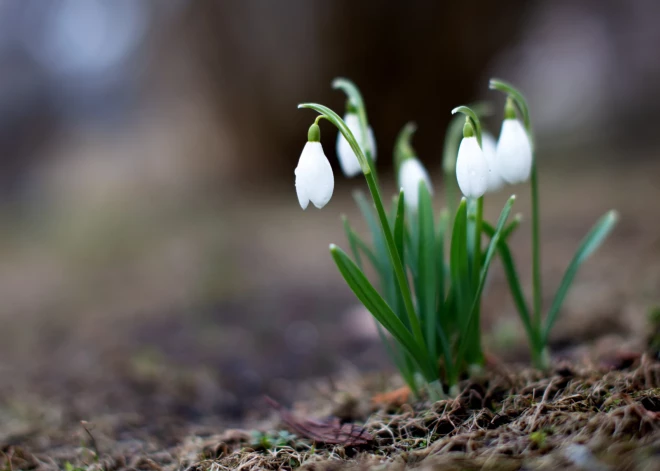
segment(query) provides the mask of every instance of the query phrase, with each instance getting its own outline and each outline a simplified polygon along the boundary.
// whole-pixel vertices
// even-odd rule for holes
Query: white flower
[[[337,154],[340,165],[343,172],[346,177],[354,177],[362,172],[358,159],[350,145],[340,132],[338,133],[337,144]],[[355,138],[358,145],[362,146],[362,133],[359,118],[357,114],[353,112],[349,112],[344,116],[344,120],[347,126],[351,131]],[[368,130],[367,140],[373,152],[372,159],[376,161],[376,148],[374,135],[370,126]],[[364,151],[366,156],[365,149],[360,148]]]
[[[495,139],[489,132],[482,132],[482,150],[488,164],[489,171],[488,176],[487,192],[495,192],[503,186],[504,182],[499,170],[498,162],[496,158],[496,150],[497,144]]]
[[[517,119],[504,119],[497,147],[496,154],[497,164],[501,175],[506,182],[513,184],[526,181],[530,176],[532,161],[532,153],[531,144],[528,136],[521,122]]]
[[[403,188],[404,194],[404,201],[408,210],[414,213],[417,212],[419,201],[419,188],[420,182],[424,182],[430,193],[432,193],[432,185],[428,173],[419,160],[415,158],[406,158],[401,164],[399,171],[399,185]]]
[[[310,200],[318,209],[324,207],[329,201],[333,193],[334,185],[334,178],[331,166],[324,153],[320,142],[307,142],[303,150],[297,166],[295,170],[295,184],[299,202],[303,210],[307,207]]]
[[[456,176],[458,184],[462,192],[466,197],[477,198],[483,196],[488,187],[488,173],[489,169],[487,160],[479,145],[476,137],[472,136],[463,138],[459,147],[456,165]]]

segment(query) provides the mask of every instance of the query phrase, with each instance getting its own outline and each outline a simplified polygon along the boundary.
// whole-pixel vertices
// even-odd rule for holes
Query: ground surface
[[[659,164],[649,161],[631,168],[616,164],[559,166],[543,180],[544,276],[548,303],[574,248],[595,219],[607,209],[618,208],[623,218],[606,246],[581,270],[552,340],[556,370],[545,376],[523,371],[527,351],[501,272],[495,267],[483,309],[488,349],[497,359],[488,379],[465,384],[460,399],[433,404],[418,402],[385,412],[368,405],[372,394],[396,387],[388,371],[367,315],[354,308],[353,298],[342,284],[324,249],[329,242],[343,241],[338,213],[354,214],[347,186],[324,212],[299,212],[294,198],[240,199],[222,214],[223,222],[239,230],[225,232],[217,242],[218,224],[208,224],[208,214],[186,215],[184,231],[155,230],[159,245],[149,238],[145,257],[113,248],[132,263],[119,263],[95,279],[101,289],[76,300],[75,309],[61,301],[66,285],[50,283],[49,268],[41,266],[54,256],[44,249],[28,257],[13,249],[4,255],[9,268],[3,270],[0,354],[0,469],[92,468],[181,469],[192,466],[219,469],[295,466],[308,461],[373,464],[384,457],[393,466],[423,464],[440,469],[507,469],[562,468],[587,469],[658,469],[659,366],[650,354],[621,362],[619,353],[645,353],[650,329],[646,313],[660,299],[660,219],[657,214]],[[267,448],[248,454],[245,449],[265,442],[249,433],[256,429],[273,432],[284,427],[260,397],[266,392],[303,415],[318,417],[341,411],[343,419],[361,423],[376,437],[376,445],[364,448],[316,448],[312,454],[305,439],[266,437]],[[11,287],[14,278],[42,274],[50,291],[22,293]],[[524,278],[529,236],[522,226],[514,248]],[[220,272],[197,273],[211,250],[222,263]],[[520,190],[516,210],[528,216],[527,193]],[[75,286],[91,278],[84,270],[76,279],[70,266],[65,272]],[[504,197],[487,203],[487,213],[494,215]],[[200,283],[222,289],[199,292]],[[354,408],[343,407],[352,396]],[[365,380],[358,371],[372,371]]]

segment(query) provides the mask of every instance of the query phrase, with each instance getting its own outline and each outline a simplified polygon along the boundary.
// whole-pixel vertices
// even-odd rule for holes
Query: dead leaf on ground
[[[373,441],[373,437],[363,428],[356,425],[347,423],[341,424],[338,418],[333,418],[327,421],[322,421],[311,419],[299,419],[273,399],[267,396],[264,398],[272,407],[278,411],[282,420],[292,431],[301,436],[315,441],[321,443],[346,446],[358,446],[365,445]]]
[[[408,403],[410,397],[411,391],[407,385],[398,389],[388,392],[374,395],[371,400],[372,404],[381,407],[400,407],[404,404]]]

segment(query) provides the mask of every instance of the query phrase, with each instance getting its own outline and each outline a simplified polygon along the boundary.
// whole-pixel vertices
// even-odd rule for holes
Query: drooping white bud
[[[478,142],[473,128],[469,120],[466,120],[463,133],[463,138],[459,146],[456,164],[456,176],[459,187],[464,195],[469,198],[478,198],[484,195],[488,187],[488,175],[489,169],[487,160]]]
[[[493,192],[498,190],[503,186],[504,182],[500,172],[496,155],[497,142],[491,134],[487,132],[482,132],[482,150],[487,162],[489,170],[488,175],[487,192]]]
[[[310,128],[309,139],[304,148],[295,171],[295,182],[296,190],[299,202],[303,210],[307,207],[310,201],[318,208],[324,207],[329,201],[333,193],[334,185],[334,178],[331,166],[327,158],[319,141],[320,135],[318,130],[318,126],[315,124]]]
[[[505,109],[505,118],[503,122],[496,152],[497,164],[502,178],[508,183],[512,184],[524,182],[529,178],[532,164],[532,150],[530,141],[527,133],[522,124],[515,116],[515,111],[513,111],[513,105],[507,101],[507,109]]]
[[[338,133],[337,142],[337,154],[341,169],[346,177],[353,177],[363,172],[358,159],[350,145],[340,132]],[[344,121],[354,136],[358,145],[362,146],[362,132],[359,117],[357,113],[348,111],[344,117]],[[376,148],[374,135],[371,127],[368,127],[367,135],[367,139],[370,147],[373,151],[372,159],[376,161]],[[366,154],[365,149],[361,150]]]
[[[405,159],[401,164],[399,171],[399,184],[404,192],[404,200],[407,210],[416,214],[419,204],[419,188],[420,182],[424,182],[430,194],[432,194],[432,187],[429,175],[421,163],[417,158],[411,157]]]

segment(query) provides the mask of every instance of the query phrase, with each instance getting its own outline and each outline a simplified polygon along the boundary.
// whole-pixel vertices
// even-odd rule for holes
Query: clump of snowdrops
[[[545,315],[542,311],[538,176],[531,120],[527,103],[522,94],[510,84],[493,79],[489,87],[507,95],[499,140],[482,129],[480,120],[485,106],[460,106],[451,111],[455,116],[448,129],[443,154],[447,208],[436,213],[432,204],[433,185],[410,142],[416,129],[413,123],[405,124],[397,139],[393,159],[400,190],[386,208],[375,170],[376,144],[361,94],[353,83],[345,79],[335,79],[333,86],[348,95],[344,118],[325,106],[313,103],[298,105],[316,111],[318,115],[308,132],[308,139],[295,172],[295,185],[301,207],[305,209],[310,201],[320,209],[331,199],[334,187],[334,174],[320,142],[320,121],[326,119],[338,129],[337,156],[346,178],[362,174],[366,179],[371,201],[361,192],[355,193],[355,199],[371,233],[371,244],[359,236],[344,217],[344,225],[351,256],[334,244],[330,246],[331,255],[349,287],[375,319],[382,339],[405,381],[416,394],[424,386],[434,398],[443,397],[446,385],[455,394],[460,375],[482,368],[485,362],[481,343],[480,312],[483,289],[492,260],[499,253],[513,299],[527,334],[534,366],[543,369],[549,367],[548,338],[561,310],[562,304],[580,265],[604,240],[616,223],[617,215],[611,210],[597,222],[579,246]],[[521,222],[519,217],[509,218],[516,196],[510,196],[494,224],[483,218],[484,195],[503,189],[505,185],[527,182],[531,184],[532,264],[532,302],[527,301],[507,240]],[[373,281],[364,274],[367,263],[372,265],[378,279]],[[464,195],[458,203],[456,185]]]

